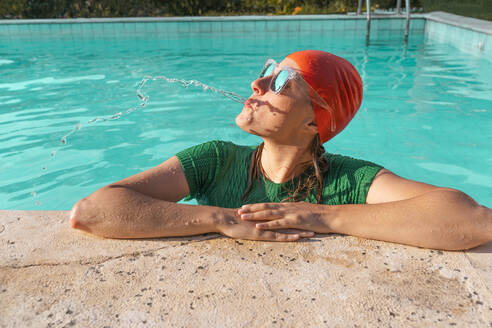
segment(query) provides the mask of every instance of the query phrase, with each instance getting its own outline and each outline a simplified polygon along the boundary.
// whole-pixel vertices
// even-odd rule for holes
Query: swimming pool
[[[267,57],[279,59],[293,51],[311,48],[328,51],[348,59],[359,70],[364,82],[364,101],[357,115],[345,130],[325,145],[327,151],[373,161],[404,177],[461,190],[488,207],[492,207],[492,64],[481,56],[471,56],[445,43],[430,42],[424,33],[424,19],[415,19],[407,46],[403,41],[403,20],[388,20],[389,28],[374,22],[371,41],[366,45],[363,20],[353,26],[349,19],[336,22],[312,21],[307,24],[290,21],[256,21],[254,31],[247,23],[221,22],[168,22],[164,29],[160,22],[130,23],[126,22],[87,24],[47,24],[0,26],[0,144],[0,209],[51,210],[69,210],[76,201],[105,185],[157,165],[185,147],[214,139],[229,140],[239,144],[258,144],[260,139],[245,133],[233,123],[242,105],[198,89],[185,89],[158,81],[148,82],[144,91],[150,98],[147,106],[117,120],[87,124],[92,119],[117,113],[139,105],[135,89],[145,75],[158,75],[199,80],[213,86],[236,92],[245,97],[250,95],[250,83],[257,75]],[[59,139],[70,132],[78,122],[83,127],[69,136],[65,145]]]

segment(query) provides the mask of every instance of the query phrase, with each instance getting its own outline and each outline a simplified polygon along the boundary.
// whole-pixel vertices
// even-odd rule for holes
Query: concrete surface
[[[70,229],[67,223],[69,211],[0,211],[0,327],[7,327],[246,327],[450,327],[492,327],[492,242],[468,252],[443,252],[337,235],[320,235],[308,241],[293,243],[276,243],[233,240],[212,234],[190,238],[177,238],[145,240],[112,240],[96,238]]]
[[[487,34],[492,35],[492,21],[483,20],[474,18],[456,15],[444,12],[432,12],[426,15],[426,19],[446,24],[453,25],[458,27],[472,30]]]

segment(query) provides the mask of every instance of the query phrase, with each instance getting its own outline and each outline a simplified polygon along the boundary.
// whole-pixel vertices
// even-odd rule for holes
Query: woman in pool
[[[183,150],[158,166],[104,187],[76,203],[71,211],[70,224],[74,228],[108,238],[137,238],[192,235],[215,232],[234,238],[273,241],[295,241],[302,237],[308,238],[317,233],[338,233],[422,247],[450,250],[468,249],[492,240],[492,210],[479,204],[461,191],[431,185],[402,178],[376,164],[346,156],[325,153],[323,144],[342,130],[354,116],[362,102],[362,84],[359,74],[348,61],[327,52],[308,50],[290,54],[279,65],[271,60],[267,61],[261,74],[251,85],[253,91],[235,122],[242,130],[262,137],[263,143],[256,147],[241,146],[222,141],[212,141]],[[197,199],[200,205],[176,204],[185,197]]]

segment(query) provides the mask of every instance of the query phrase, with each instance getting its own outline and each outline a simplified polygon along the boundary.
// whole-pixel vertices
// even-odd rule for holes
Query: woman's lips
[[[256,110],[256,107],[254,103],[249,99],[245,101],[244,106],[244,107],[248,107],[250,109],[254,111]]]

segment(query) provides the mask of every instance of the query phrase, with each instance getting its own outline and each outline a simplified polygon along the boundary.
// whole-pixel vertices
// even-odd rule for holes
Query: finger
[[[246,220],[274,220],[282,218],[284,215],[283,211],[268,209],[267,210],[259,211],[258,212],[241,214],[241,219]]]
[[[297,226],[293,225],[291,221],[287,219],[277,219],[279,220],[274,220],[267,222],[262,223],[258,223],[256,224],[256,228],[261,230],[278,229],[294,228],[298,228]]]
[[[238,211],[239,214],[245,213],[252,212],[260,211],[268,209],[273,209],[278,208],[278,203],[257,203],[253,204],[247,204],[242,206]]]
[[[305,238],[312,237],[315,235],[315,232],[311,231],[295,229],[285,229],[281,230],[275,230],[275,231],[283,233],[299,234],[300,236]]]
[[[299,232],[299,236],[303,238],[309,238],[314,236],[315,234],[314,232],[310,231],[305,231],[303,232]]]
[[[258,240],[273,241],[288,242],[292,241],[296,241],[300,238],[300,234],[294,234],[282,233],[274,231],[260,231]]]

